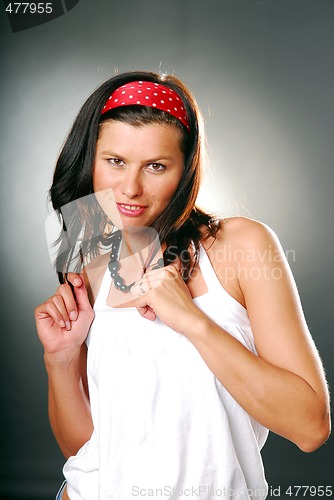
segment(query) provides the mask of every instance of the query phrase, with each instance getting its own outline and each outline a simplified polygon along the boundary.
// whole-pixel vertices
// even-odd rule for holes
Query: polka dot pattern
[[[102,110],[102,114],[112,109],[126,105],[140,105],[153,107],[164,111],[174,116],[189,130],[189,123],[187,114],[183,103],[181,99],[175,91],[158,83],[140,81],[136,82],[131,82],[124,85],[115,90],[108,99]]]

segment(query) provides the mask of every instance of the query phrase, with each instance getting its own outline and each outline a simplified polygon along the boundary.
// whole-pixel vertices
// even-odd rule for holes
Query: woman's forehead
[[[126,149],[138,148],[141,149],[145,148],[156,149],[170,149],[180,148],[182,133],[178,127],[172,124],[158,124],[154,123],[150,124],[134,125],[118,121],[107,121],[102,128],[97,143],[98,150],[107,146],[122,147]]]

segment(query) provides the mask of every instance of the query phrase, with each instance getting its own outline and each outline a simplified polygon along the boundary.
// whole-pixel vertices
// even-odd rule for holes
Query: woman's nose
[[[122,184],[122,193],[130,199],[141,195],[143,191],[143,188],[141,180],[141,173],[139,172],[132,172],[126,171],[128,172],[125,172]]]

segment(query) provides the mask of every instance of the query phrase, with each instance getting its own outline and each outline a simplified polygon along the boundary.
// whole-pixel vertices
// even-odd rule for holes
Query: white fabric
[[[211,372],[192,343],[157,320],[152,322],[141,317],[135,308],[111,308],[105,304],[111,281],[107,269],[95,307],[96,316],[88,336],[88,375],[94,430],[92,437],[75,456],[68,459],[63,471],[68,483],[68,492],[71,500],[127,500],[151,498],[177,499],[192,498],[204,500],[232,497],[236,499],[263,499],[268,492],[260,452],[269,431],[252,419],[231,396]],[[256,354],[253,337],[247,312],[220,284],[202,246],[198,263],[209,290],[206,294],[192,300],[210,317],[249,349]]]

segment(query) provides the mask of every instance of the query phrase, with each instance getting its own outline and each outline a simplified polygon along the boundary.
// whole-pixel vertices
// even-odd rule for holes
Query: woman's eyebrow
[[[161,156],[157,156],[153,158],[146,160],[148,163],[150,162],[165,161],[174,161],[173,157],[162,155]]]
[[[118,157],[122,155],[120,155],[118,154],[109,150],[108,150],[101,151],[101,154],[106,155],[110,155]]]
[[[167,156],[163,154],[162,155],[153,157],[146,160],[145,159],[145,163],[152,163],[160,161],[169,161],[173,162],[174,160],[174,158],[170,156]],[[108,155],[116,157],[121,158],[124,156],[120,154],[112,151],[110,150],[104,150],[100,152],[103,155]]]

